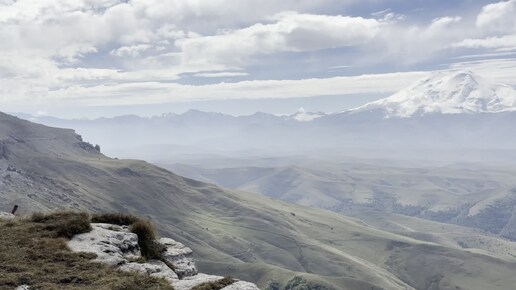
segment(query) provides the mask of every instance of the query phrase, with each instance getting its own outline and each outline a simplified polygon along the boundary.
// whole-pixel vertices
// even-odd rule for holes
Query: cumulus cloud
[[[120,57],[125,57],[129,56],[132,57],[136,57],[140,56],[141,53],[144,52],[150,48],[151,48],[151,45],[145,44],[138,44],[140,45],[123,46],[116,49],[113,49],[109,54],[114,55]]]
[[[516,49],[516,0],[510,0],[491,4],[484,6],[476,19],[476,27],[478,28],[480,37],[463,39],[452,44],[452,47],[457,48],[488,49],[493,49],[498,51],[503,50],[511,50]]]
[[[467,25],[460,16],[445,16],[433,19],[431,21],[418,24],[409,24],[402,22],[389,23],[383,27],[378,39],[370,49],[372,55],[374,52],[375,58],[371,61],[380,61],[391,62],[395,59],[401,64],[405,66],[411,66],[434,58],[438,58],[450,49],[450,43],[460,40],[473,32],[465,30],[464,26]]]
[[[503,33],[516,31],[516,0],[510,0],[508,1],[504,1],[484,6],[481,12],[478,16],[476,20],[476,24],[479,28],[488,30],[492,32]]]
[[[433,19],[432,22],[427,29],[428,34],[429,33],[441,33],[444,29],[448,28],[451,24],[459,22],[463,19],[462,18],[458,16],[452,17],[446,16],[448,17],[442,17]]]
[[[289,12],[276,15],[273,23],[265,24],[259,23],[243,29],[226,31],[220,34],[212,36],[202,36],[177,40],[176,45],[184,54],[184,61],[188,63],[194,62],[218,62],[229,63],[233,62],[244,63],[248,57],[258,54],[270,54],[280,52],[299,52],[360,45],[366,43],[375,37],[381,27],[376,19],[367,19],[359,17],[331,16],[325,15],[301,14]]]

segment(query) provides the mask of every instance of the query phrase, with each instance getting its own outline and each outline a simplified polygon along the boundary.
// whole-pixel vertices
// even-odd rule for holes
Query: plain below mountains
[[[165,164],[160,165],[182,175],[228,188],[260,193],[287,202],[330,210],[348,215],[356,215],[362,218],[364,212],[375,211],[380,213],[399,214],[480,229],[516,241],[516,183],[514,179],[515,167],[492,167],[475,164],[458,164],[451,166],[434,166],[415,162],[411,165],[390,164],[386,161],[369,162],[349,161],[334,162],[320,160],[302,161],[302,159],[283,161],[277,159],[276,163],[302,163],[298,165],[286,165],[270,166],[275,162],[269,159],[269,165],[265,166],[258,160],[247,160],[245,166],[224,166],[225,161],[220,159],[218,165],[212,161],[211,165]]]
[[[358,220],[327,211],[288,204],[256,194],[222,189],[216,186],[181,177],[169,171],[141,161],[112,159],[103,155],[93,146],[85,142],[71,130],[56,129],[35,124],[0,113],[0,207],[9,208],[14,204],[20,205],[23,212],[64,208],[81,210],[133,212],[151,219],[165,236],[169,236],[191,246],[195,253],[201,271],[213,274],[228,275],[258,283],[263,289],[283,289],[287,284],[314,289],[426,289],[513,289],[516,284],[516,260],[479,249],[466,249],[453,242],[444,243],[378,230]],[[513,243],[490,237],[510,248]]]

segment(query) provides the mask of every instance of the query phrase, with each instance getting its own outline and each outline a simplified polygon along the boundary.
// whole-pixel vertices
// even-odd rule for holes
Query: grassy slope
[[[356,211],[375,209],[383,212],[398,213],[444,222],[476,227],[512,239],[516,239],[514,228],[516,217],[516,183],[513,178],[516,168],[493,168],[470,165],[459,165],[448,167],[425,168],[395,167],[388,164],[374,165],[355,163],[333,163],[320,161],[305,164],[301,166],[255,167],[242,167],[206,169],[183,165],[168,165],[171,170],[177,169],[180,174],[200,180],[214,183],[224,187],[260,193],[294,203],[329,209],[347,214]]]
[[[98,211],[130,211],[154,220],[163,236],[170,236],[185,243],[194,249],[203,272],[228,275],[256,282],[263,287],[273,280],[285,283],[294,276],[304,272],[305,278],[340,289],[370,289],[377,286],[386,289],[426,289],[428,279],[435,282],[437,277],[446,285],[465,289],[511,289],[516,283],[513,273],[516,269],[516,264],[487,256],[468,253],[461,250],[421,242],[411,238],[373,229],[356,220],[323,210],[311,209],[279,202],[254,194],[223,190],[218,187],[179,177],[170,172],[144,162],[127,160],[116,160],[92,153],[71,154],[75,150],[68,145],[53,141],[52,150],[59,150],[58,146],[69,146],[62,152],[72,152],[68,155],[53,155],[34,151],[30,137],[9,147],[8,162],[21,170],[33,180],[34,186],[49,187],[49,191],[42,190],[33,195],[6,193],[3,205],[8,207],[13,200],[23,201],[22,210],[32,204],[37,207],[50,208],[67,206]],[[42,176],[49,177],[53,182],[43,182]],[[46,133],[48,140],[52,140],[52,131]],[[502,284],[493,286],[489,283],[495,280]],[[421,261],[421,265],[413,265],[411,261]],[[432,264],[420,260],[431,258]],[[481,269],[496,269],[496,271],[481,271]],[[470,283],[478,283],[473,288]]]
[[[482,289],[490,285],[485,282],[495,279],[503,282],[499,289],[510,287],[516,282],[510,273],[516,269],[516,264],[493,259],[487,256],[465,253],[461,250],[434,245],[422,246],[419,241],[370,228],[357,221],[330,212],[291,205],[248,193],[225,191],[213,186],[181,178],[144,162],[103,159],[75,161],[41,159],[31,160],[31,168],[57,176],[63,184],[72,183],[77,191],[71,195],[79,204],[94,200],[96,210],[125,210],[144,214],[156,222],[163,236],[169,236],[182,241],[192,247],[198,256],[202,271],[221,274],[233,274],[237,277],[254,281],[265,287],[272,279],[285,283],[298,272],[312,273],[309,278],[325,281],[336,288],[366,289],[374,285],[392,289],[404,287],[408,284],[417,289],[425,289],[427,278],[444,276],[448,284],[466,289]],[[435,256],[433,264],[424,263],[418,268],[408,262]],[[473,265],[478,269],[498,267],[498,271],[469,273],[468,267]],[[468,288],[470,281],[477,283],[478,288]],[[417,273],[425,277],[419,279],[411,279]],[[135,173],[127,175],[127,168]],[[92,177],[91,171],[100,171]],[[449,268],[441,267],[448,264],[454,266]],[[461,260],[462,265],[453,262]],[[403,277],[407,284],[397,277]]]

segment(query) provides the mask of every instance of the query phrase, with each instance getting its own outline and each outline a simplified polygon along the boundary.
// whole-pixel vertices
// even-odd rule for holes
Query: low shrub
[[[141,220],[138,217],[131,214],[119,213],[104,213],[102,214],[94,214],[91,218],[91,222],[96,223],[103,223],[114,224],[122,226],[128,226]]]
[[[130,228],[131,232],[135,233],[138,237],[138,243],[140,247],[143,256],[148,259],[161,259],[161,253],[165,250],[164,246],[155,242],[156,236],[152,225],[149,221],[139,220],[132,224]]]
[[[194,287],[190,290],[218,290],[228,286],[236,282],[236,280],[230,277],[226,277],[222,279],[217,281],[204,283]]]

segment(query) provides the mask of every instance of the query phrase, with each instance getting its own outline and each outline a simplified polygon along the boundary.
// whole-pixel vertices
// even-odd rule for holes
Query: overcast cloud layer
[[[23,110],[25,105],[95,106],[153,104],[199,100],[255,98],[289,98],[314,96],[393,92],[422,76],[426,70],[469,69],[496,81],[516,85],[516,0],[498,2],[482,1],[412,1],[378,1],[236,0],[199,1],[195,0],[102,1],[84,0],[0,0],[0,98],[3,110]]]

